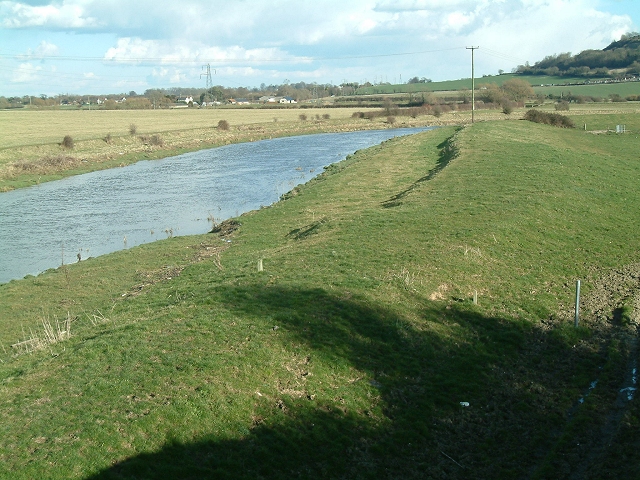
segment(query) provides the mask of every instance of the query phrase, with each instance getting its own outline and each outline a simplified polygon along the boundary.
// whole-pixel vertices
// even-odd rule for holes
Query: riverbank
[[[215,149],[193,152],[164,160],[148,161],[120,168],[102,171],[41,185],[37,188],[16,190],[0,194],[0,284],[71,262],[101,255],[170,237],[203,233],[222,220],[275,203],[286,192],[322,172],[324,168],[360,150],[385,141],[394,136],[418,133],[422,129],[403,129],[363,130],[333,134],[304,135],[228,145]]]
[[[4,349],[0,371],[3,434],[0,438],[0,477],[31,478],[46,470],[51,479],[130,477],[306,478],[316,476],[339,478],[570,478],[577,471],[584,479],[639,475],[638,401],[616,406],[629,363],[637,357],[632,340],[636,332],[638,292],[634,280],[640,219],[628,205],[640,205],[636,137],[594,134],[522,122],[484,122],[459,130],[453,126],[390,141],[355,154],[289,195],[286,201],[236,218],[217,234],[173,238],[94,259],[0,286],[0,340]],[[573,284],[582,278],[584,306],[579,329],[573,327]]]
[[[127,165],[143,160],[158,159],[198,150],[234,143],[247,142],[271,138],[318,133],[332,133],[370,129],[461,124],[470,122],[469,112],[450,112],[440,116],[398,117],[391,122],[387,116],[367,119],[353,117],[354,112],[373,109],[336,108],[332,109],[276,110],[200,110],[194,109],[146,111],[0,111],[0,129],[3,133],[0,142],[0,192],[42,183],[88,172]],[[496,112],[485,111],[480,118],[487,119],[506,117]],[[65,136],[71,137],[72,148],[65,147],[62,142]],[[220,126],[221,120],[227,123]]]

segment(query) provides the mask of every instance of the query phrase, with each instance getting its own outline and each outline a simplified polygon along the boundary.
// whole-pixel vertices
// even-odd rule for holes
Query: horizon
[[[603,48],[627,33],[639,30],[640,6],[631,0],[396,0],[358,0],[347,5],[331,0],[308,2],[250,0],[212,4],[199,0],[185,0],[179,4],[146,0],[130,4],[115,0],[106,5],[95,0],[36,0],[8,1],[0,3],[0,30],[3,40],[0,50],[0,96],[101,95],[135,91],[140,94],[149,89],[206,88],[206,65],[210,65],[213,84],[231,88],[298,83],[339,85],[346,82],[403,84],[413,77],[428,78],[435,82],[472,77],[470,47],[481,47],[475,51],[475,77],[497,75],[500,70],[509,73],[519,65],[538,62],[548,55]],[[573,25],[579,25],[583,35],[576,34]]]

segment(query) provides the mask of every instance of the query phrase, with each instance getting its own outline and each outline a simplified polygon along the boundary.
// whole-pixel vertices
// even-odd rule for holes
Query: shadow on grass
[[[169,442],[159,451],[130,458],[89,478],[96,479],[298,478],[523,478],[549,443],[549,435],[563,415],[552,404],[558,400],[534,393],[528,384],[554,392],[562,380],[537,370],[552,367],[540,352],[539,358],[520,359],[520,351],[532,336],[539,335],[524,323],[482,316],[470,306],[445,306],[424,301],[423,320],[417,327],[390,310],[357,298],[340,298],[321,289],[296,290],[278,287],[257,286],[220,288],[210,294],[216,304],[238,316],[252,321],[267,317],[276,323],[281,341],[302,344],[326,364],[345,362],[364,374],[362,387],[381,407],[379,414],[366,409],[343,409],[338,402],[313,400],[313,396],[289,398],[263,411],[240,439],[203,438],[191,443]],[[568,357],[567,347],[556,341],[554,358]],[[470,402],[468,408],[459,402]]]
[[[455,136],[461,129],[461,127],[457,127],[456,133],[439,144],[437,147],[440,151],[438,160],[435,167],[432,168],[427,174],[417,180],[407,188],[399,193],[393,196],[381,204],[385,208],[392,208],[401,205],[404,198],[408,195],[422,183],[431,180],[439,173],[447,167],[449,163],[459,155],[458,149],[455,143]]]

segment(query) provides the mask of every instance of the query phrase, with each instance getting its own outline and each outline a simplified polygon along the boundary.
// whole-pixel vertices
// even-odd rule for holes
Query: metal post
[[[580,280],[577,280],[576,285],[575,309],[575,315],[574,326],[577,328],[579,325],[579,314],[580,292],[580,287],[581,283]]]

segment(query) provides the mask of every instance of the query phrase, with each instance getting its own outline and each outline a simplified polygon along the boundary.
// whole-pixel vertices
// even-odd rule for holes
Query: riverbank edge
[[[384,119],[317,120],[293,122],[275,122],[271,124],[246,124],[230,127],[227,131],[211,127],[199,129],[182,130],[153,135],[122,137],[108,140],[100,139],[78,141],[70,151],[58,145],[31,146],[15,148],[16,156],[24,159],[10,162],[4,172],[0,172],[0,193],[96,171],[127,166],[145,160],[157,160],[192,152],[233,144],[251,142],[291,136],[356,131],[454,125],[465,123],[465,118],[451,116],[445,119],[439,119],[435,117],[405,118],[392,123]]]

